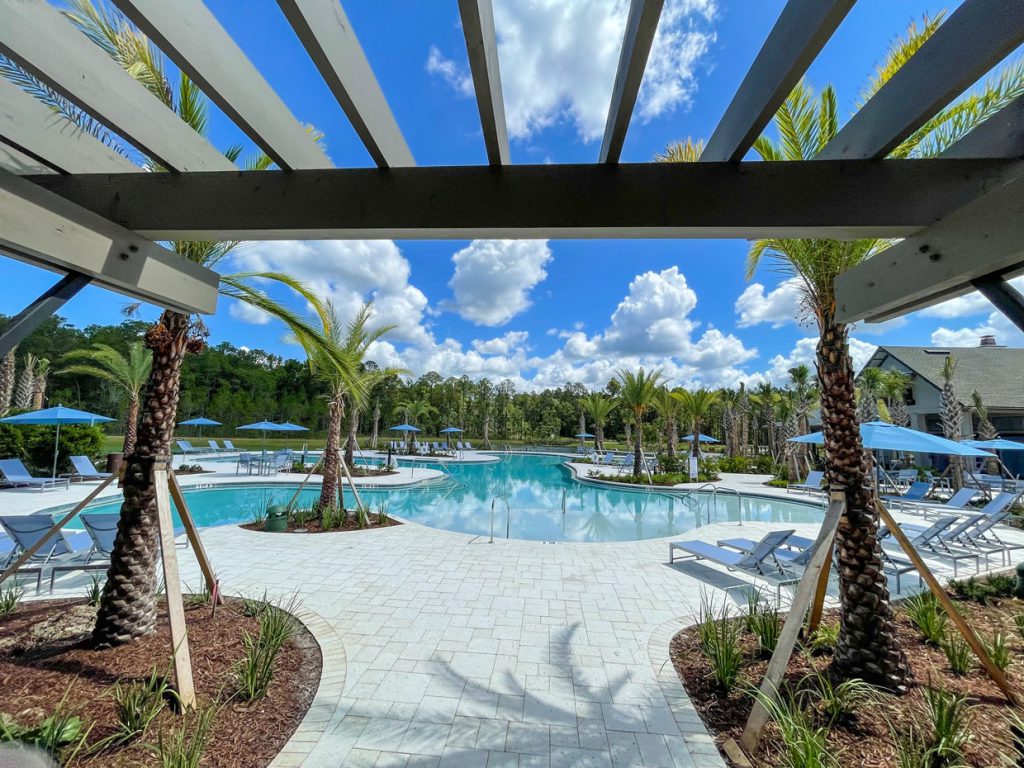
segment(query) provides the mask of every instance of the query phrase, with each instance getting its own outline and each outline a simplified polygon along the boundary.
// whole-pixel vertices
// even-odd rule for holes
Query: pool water
[[[384,503],[389,513],[430,527],[485,536],[490,534],[492,503],[494,499],[494,538],[584,542],[629,541],[677,535],[709,523],[754,521],[784,524],[821,522],[823,512],[819,504],[746,496],[741,499],[731,493],[688,493],[609,488],[574,481],[562,457],[537,455],[505,455],[496,463],[447,465],[452,478],[420,488],[359,490],[362,500],[374,510]],[[248,522],[272,503],[288,503],[298,486],[250,485],[184,490],[197,525],[207,526]],[[320,494],[318,487],[303,489],[298,505],[311,506]],[[90,507],[89,512],[117,512],[119,501]],[[354,507],[354,501],[346,489],[346,507]]]

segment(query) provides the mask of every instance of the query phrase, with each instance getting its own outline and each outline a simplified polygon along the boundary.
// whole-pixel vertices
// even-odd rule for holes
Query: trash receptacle
[[[118,473],[123,462],[123,453],[118,452],[107,453],[106,466],[106,472],[113,474],[117,474]]]
[[[287,530],[288,522],[288,513],[286,505],[273,505],[268,508],[264,525],[264,530],[271,532],[283,532]]]

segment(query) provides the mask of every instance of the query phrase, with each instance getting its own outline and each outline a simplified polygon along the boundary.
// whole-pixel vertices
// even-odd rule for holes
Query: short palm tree
[[[978,418],[978,425],[977,436],[979,440],[993,440],[999,437],[998,431],[988,416],[988,411],[979,392],[975,390],[971,394],[972,408]],[[994,455],[993,458],[986,460],[986,470],[988,474],[999,474],[999,467],[997,458]]]
[[[886,402],[891,422],[897,426],[910,427],[910,415],[907,409],[906,398],[906,392],[911,380],[910,375],[905,372],[895,369],[890,369],[885,372],[882,383],[882,394]]]
[[[602,393],[595,392],[589,394],[581,399],[582,406],[589,418],[594,431],[595,450],[604,451],[604,428],[611,413],[617,404],[614,399]]]
[[[396,408],[403,413],[404,417],[406,423],[413,426],[418,426],[418,422],[430,415],[437,413],[437,409],[424,399],[410,399],[397,404]],[[411,442],[411,432],[406,432],[406,443]]]
[[[955,376],[958,363],[957,358],[949,354],[944,361],[941,373],[943,384],[940,397],[940,415],[944,436],[948,439],[956,441],[961,440],[961,421],[963,413],[963,409],[955,391],[953,380]],[[962,465],[959,457],[951,456],[949,460],[949,472],[953,489],[959,489],[963,482]]]
[[[26,353],[24,357],[21,371],[18,377],[13,399],[13,408],[24,411],[31,408],[34,385],[34,377],[37,364],[37,357],[31,353]]]
[[[655,399],[655,407],[662,419],[666,450],[666,457],[669,462],[674,464],[676,456],[678,439],[678,423],[681,411],[681,402],[669,388],[663,386],[658,389]]]
[[[798,277],[805,307],[818,324],[817,362],[828,481],[831,486],[844,489],[847,509],[836,534],[841,606],[840,635],[832,665],[840,678],[857,678],[903,692],[909,671],[898,639],[877,537],[878,522],[857,421],[853,368],[848,343],[849,326],[836,320],[835,280],[838,275],[884,249],[889,243],[879,240],[771,239],[754,242],[748,257],[748,276],[752,276],[765,257],[775,262],[783,272]],[[949,105],[909,136],[891,155],[895,157],[935,156],[1024,93],[1024,59],[1003,68],[976,91]],[[838,134],[839,122],[836,95],[830,86],[817,96],[808,85],[800,82],[777,112],[774,122],[779,137],[777,142],[765,135],[756,140],[754,151],[765,161],[812,160]],[[933,33],[942,21],[942,15],[925,19],[922,25],[911,24],[905,37],[896,40],[861,95],[862,104],[872,97]],[[666,159],[689,159],[683,150]]]
[[[620,385],[618,400],[631,413],[634,436],[634,451],[633,476],[638,478],[642,475],[643,465],[643,421],[647,412],[654,404],[662,373],[660,369],[648,373],[641,367],[636,373],[623,369],[616,373],[616,379]]]
[[[155,626],[157,589],[156,568],[158,562],[156,496],[149,469],[154,458],[169,454],[180,391],[180,369],[186,353],[202,350],[207,332],[203,324],[188,314],[166,309],[145,335],[144,344],[152,351],[153,365],[144,396],[134,453],[126,458],[123,501],[110,567],[98,610],[93,639],[98,648],[124,644],[153,631]],[[124,16],[106,4],[97,4],[90,0],[71,0],[65,16],[127,72],[201,135],[207,132],[208,104],[200,89],[182,73],[175,87],[168,75],[162,55]],[[273,281],[292,289],[308,302],[325,322],[326,309],[321,301],[296,280],[282,273],[240,273],[220,276],[220,295],[251,305],[283,321],[308,354],[324,342],[321,334],[304,320],[249,283],[252,278]],[[0,56],[0,73],[124,154],[135,153],[79,110],[68,110],[66,100],[9,60]],[[181,257],[209,268],[214,268],[239,245],[235,242],[174,241],[170,248]],[[265,169],[273,162],[262,154],[249,165],[251,169]],[[236,145],[224,154],[235,162],[242,152]],[[158,162],[146,160],[147,169],[156,173],[163,170]],[[338,357],[335,362],[343,367],[349,363]]]
[[[879,413],[878,406],[878,399],[884,395],[884,379],[885,375],[881,368],[869,367],[863,370],[857,380],[859,395],[857,410],[857,418],[860,423],[864,423],[878,420]]]
[[[70,352],[63,357],[64,367],[59,370],[60,374],[82,375],[100,379],[109,383],[122,391],[127,399],[127,408],[125,418],[125,433],[122,450],[125,455],[131,454],[135,448],[140,399],[142,391],[150,376],[153,357],[140,341],[129,345],[127,356],[105,344],[96,344],[89,348]]]
[[[0,364],[0,416],[5,416],[11,407],[14,394],[16,379],[16,347],[13,347],[5,356]]]
[[[702,389],[692,392],[685,390],[678,390],[672,393],[674,398],[680,403],[681,416],[687,423],[692,435],[691,446],[691,456],[695,459],[699,459],[699,439],[703,426],[711,412],[712,408],[718,403],[719,392]]]
[[[36,365],[33,374],[31,406],[32,410],[38,410],[43,408],[45,398],[45,394],[48,383],[51,370],[51,365],[49,360],[45,358],[41,358],[36,361]]]

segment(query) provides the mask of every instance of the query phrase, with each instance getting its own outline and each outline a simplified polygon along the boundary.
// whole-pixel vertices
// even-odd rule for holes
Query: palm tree
[[[978,418],[978,428],[977,435],[979,440],[994,440],[999,437],[998,432],[993,423],[989,419],[987,409],[979,392],[975,390],[971,394],[972,407]],[[997,458],[993,456],[991,459],[986,460],[986,472],[989,474],[999,474],[999,467]]]
[[[371,448],[375,450],[377,447],[379,431],[379,423],[381,414],[379,404],[379,400],[375,400],[372,415],[372,425]]]
[[[372,329],[366,328],[371,316],[372,304],[366,303],[350,323],[346,339],[346,351],[356,365],[354,384],[345,393],[348,409],[348,437],[346,442],[344,460],[347,466],[353,466],[354,451],[357,440],[357,434],[361,414],[365,408],[371,393],[378,383],[389,377],[407,373],[406,369],[389,368],[381,369],[365,360],[368,348],[374,342],[397,327],[395,324],[385,324]]]
[[[878,408],[878,401],[884,392],[884,382],[885,374],[880,368],[868,367],[862,371],[857,380],[860,396],[857,407],[857,418],[860,423],[864,423],[878,420],[879,413]]]
[[[96,344],[89,349],[75,350],[65,355],[63,361],[67,364],[57,373],[89,376],[103,380],[122,390],[127,398],[127,409],[125,417],[125,433],[122,451],[127,456],[133,452],[136,445],[137,425],[141,393],[150,376],[152,365],[152,355],[141,342],[136,341],[129,345],[127,356],[105,344]]]
[[[818,396],[817,389],[812,381],[809,367],[805,364],[801,364],[789,370],[790,381],[789,385],[794,394],[798,435],[807,434],[809,430],[809,412]]]
[[[604,428],[611,413],[614,409],[616,404],[615,400],[602,393],[597,392],[586,395],[581,401],[582,406],[590,418],[595,433],[595,450],[604,451]]]
[[[776,442],[774,412],[776,393],[770,382],[761,381],[755,389],[751,399],[759,406],[759,420],[764,431],[765,444],[769,451],[774,453]]]
[[[145,390],[134,453],[126,458],[123,504],[110,565],[92,637],[97,648],[125,644],[152,631],[155,625],[157,545],[156,493],[150,478],[153,459],[169,454],[180,391],[180,369],[186,353],[202,350],[207,333],[204,325],[190,315],[166,309],[145,335],[145,346],[152,351],[153,365]],[[175,88],[167,74],[162,54],[119,12],[89,0],[72,0],[65,16],[117,63],[201,135],[207,132],[208,103],[199,88],[182,73]],[[220,295],[248,304],[282,320],[309,355],[324,342],[321,334],[304,320],[248,283],[252,279],[275,281],[292,289],[308,302],[325,322],[326,310],[320,299],[291,277],[278,273],[237,273],[220,277]],[[134,151],[78,110],[67,110],[67,101],[9,60],[0,57],[0,73],[121,152],[130,155]],[[171,250],[188,260],[213,269],[238,246],[236,242],[174,241]],[[263,154],[247,166],[253,169],[266,169],[273,162]],[[242,152],[236,145],[224,154],[235,162]],[[149,160],[146,167],[155,173],[163,170],[157,162]],[[338,357],[335,362],[343,367],[349,363]]]
[[[895,426],[910,427],[910,415],[907,409],[906,400],[906,391],[910,384],[910,375],[905,372],[895,369],[891,369],[885,372],[882,383],[881,393],[885,399],[891,421]]]
[[[396,407],[404,414],[405,422],[413,426],[418,426],[417,423],[426,416],[437,413],[437,409],[424,399],[412,399],[398,403]],[[411,432],[406,432],[406,441],[407,445],[411,440]],[[487,425],[485,421],[485,434]]]
[[[676,450],[678,439],[678,433],[677,424],[681,410],[681,402],[668,387],[660,387],[657,391],[654,403],[655,407],[663,419],[663,431],[666,447],[666,456],[667,462],[674,465],[676,456]]]
[[[51,369],[50,361],[45,358],[41,358],[36,361],[35,369],[33,373],[32,390],[32,402],[31,406],[32,410],[38,410],[43,408],[45,397],[45,393]]]
[[[764,258],[772,259],[784,272],[799,278],[804,306],[817,321],[819,336],[816,354],[829,485],[845,490],[846,512],[835,536],[839,562],[841,616],[839,641],[832,663],[840,678],[858,677],[902,692],[909,670],[897,636],[877,538],[878,523],[857,422],[854,378],[848,340],[849,327],[835,319],[835,280],[838,275],[884,249],[889,243],[879,240],[773,239],[754,242],[748,256],[748,277],[752,277]],[[773,118],[779,138],[776,142],[764,134],[755,143],[754,150],[765,161],[812,160],[838,133],[839,124],[836,94],[830,86],[817,96],[807,84],[799,83]],[[1016,62],[985,83],[979,93],[971,94],[947,107],[917,130],[891,154],[897,157],[934,156],[1024,93],[1024,62]],[[864,104],[930,36],[942,21],[942,15],[909,26],[906,37],[896,40],[860,97]]]
[[[941,371],[943,386],[940,397],[940,414],[944,436],[949,440],[959,441],[961,437],[961,422],[963,409],[957,397],[953,383],[958,363],[957,358],[949,354],[944,361]],[[962,466],[959,457],[951,456],[949,460],[949,471],[953,488],[958,490],[963,484]]]
[[[13,405],[14,409],[24,411],[29,410],[31,406],[33,388],[33,380],[37,359],[33,353],[26,353],[23,359],[21,372],[18,377],[13,399]]]
[[[744,456],[748,454],[751,403],[750,396],[746,388],[745,383],[741,382],[736,402],[738,446],[739,454]]]
[[[775,407],[775,417],[781,424],[781,432],[780,445],[778,450],[783,464],[787,470],[787,477],[793,482],[799,475],[799,468],[797,464],[797,444],[789,441],[797,435],[798,424],[797,407],[797,393],[791,390],[783,390],[777,397]]]
[[[642,445],[643,439],[643,420],[649,408],[653,406],[662,372],[660,369],[647,373],[641,367],[637,373],[622,369],[615,376],[621,387],[618,397],[620,403],[631,412],[634,435],[634,453],[633,476],[638,478],[642,475],[643,463]]]
[[[13,347],[5,356],[0,366],[0,416],[4,416],[10,410],[14,393],[16,378],[16,347]]]
[[[686,390],[678,390],[672,393],[679,403],[682,416],[687,422],[693,438],[691,442],[691,454],[694,459],[699,459],[699,439],[704,421],[706,420],[713,406],[717,404],[719,396],[717,392],[701,388],[693,393]]]

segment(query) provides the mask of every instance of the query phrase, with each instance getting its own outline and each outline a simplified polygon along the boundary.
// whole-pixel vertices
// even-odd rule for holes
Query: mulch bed
[[[35,723],[52,713],[66,695],[66,705],[87,724],[95,724],[86,742],[92,746],[113,732],[116,718],[111,689],[115,682],[145,681],[155,667],[161,675],[169,669],[171,645],[165,607],[161,605],[156,633],[128,645],[101,651],[91,649],[88,641],[96,611],[84,599],[22,603],[15,613],[0,622],[0,711],[23,724]],[[301,624],[295,637],[280,650],[268,695],[253,703],[231,700],[221,706],[201,765],[254,768],[268,765],[294,732],[312,702],[319,683],[322,661],[318,644]],[[258,634],[258,620],[241,614],[241,601],[230,599],[213,614],[210,605],[186,605],[186,618],[195,686],[200,707],[232,696],[232,666],[243,656],[242,633]],[[161,765],[149,746],[157,743],[158,734],[168,735],[182,723],[182,718],[166,706],[143,737],[122,747],[76,758],[71,765],[121,768]]]
[[[299,525],[293,521],[289,521],[287,530],[276,533],[330,533],[377,529],[401,525],[400,521],[391,519],[383,526],[379,524],[376,514],[370,513],[368,525],[362,528],[357,527],[354,518],[349,517],[343,525],[339,527],[335,526],[325,531],[318,519],[313,519]],[[252,531],[265,532],[263,523],[245,523],[239,527]]]
[[[972,657],[973,669],[965,676],[954,675],[942,649],[924,643],[918,629],[899,608],[897,612],[898,633],[915,678],[907,694],[900,697],[885,697],[849,721],[832,726],[828,744],[843,766],[886,767],[898,765],[896,752],[888,722],[901,729],[912,723],[917,729],[929,727],[922,691],[928,684],[969,695],[976,706],[970,730],[975,735],[965,751],[970,766],[1002,766],[1001,755],[1013,754],[1011,732],[1004,716],[1009,707],[996,685],[989,679],[977,660]],[[712,680],[710,664],[698,645],[695,626],[679,632],[670,643],[670,657],[694,705],[719,746],[728,738],[739,740],[753,701],[742,689],[760,684],[769,660],[759,656],[756,637],[744,631],[741,636],[745,665],[741,683],[726,697]],[[957,600],[972,628],[984,638],[1001,631],[1009,640],[1016,660],[1006,674],[1013,689],[1024,693],[1024,643],[1013,622],[1013,616],[1024,612],[1023,601],[1008,599],[989,606]],[[820,670],[826,669],[831,658],[828,652],[814,657],[797,649],[789,665],[782,688],[795,688],[813,665]],[[780,744],[774,726],[769,724],[757,754],[751,757],[752,764],[760,768],[780,765]],[[838,622],[838,611],[829,611],[824,615],[824,624]]]

